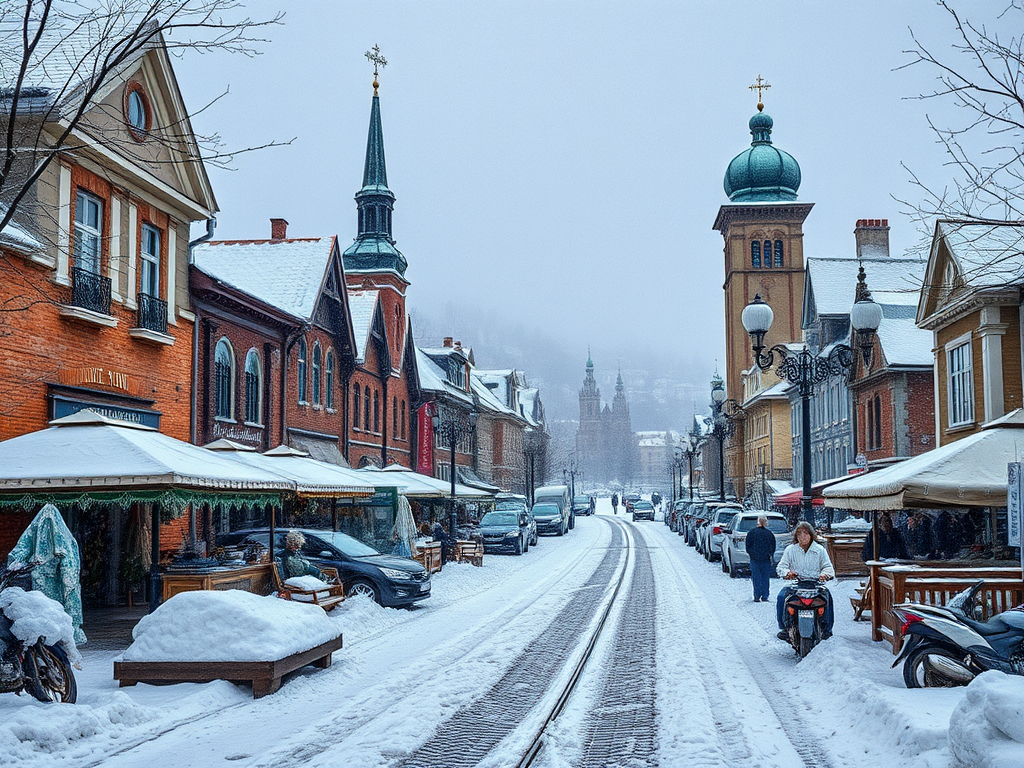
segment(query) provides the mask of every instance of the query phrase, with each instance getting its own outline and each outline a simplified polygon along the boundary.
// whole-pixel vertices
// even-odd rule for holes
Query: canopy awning
[[[450,496],[451,490],[451,482],[415,472],[396,464],[392,464],[383,469],[369,468],[358,470],[360,472],[383,474],[397,477],[406,487],[400,492],[409,498],[446,498]],[[493,499],[493,494],[479,489],[470,487],[456,482],[455,489],[456,498],[467,499]]]
[[[829,488],[824,494],[827,506],[860,510],[892,510],[908,508],[931,508],[953,506],[991,507],[1007,505],[1007,464],[1024,456],[1024,411],[1018,409],[982,427],[981,431],[884,469],[857,476]]]
[[[475,488],[485,491],[490,494],[500,493],[502,489],[483,480],[470,469],[465,467],[457,467],[457,472],[456,477],[457,481],[471,488]]]
[[[278,492],[295,490],[292,483],[275,474],[222,457],[139,424],[108,418],[87,409],[52,422],[49,428],[0,442],[0,492],[57,492],[90,490],[115,491],[130,489],[162,489],[173,488],[216,491],[261,491]]]
[[[844,481],[848,478],[844,476],[837,478],[832,478],[812,484],[812,504],[815,506],[822,506],[825,502],[823,496],[823,489]],[[802,492],[800,488],[773,495],[773,503],[777,506],[799,506],[801,502]]]
[[[314,495],[336,497],[361,497],[373,495],[378,487],[402,487],[399,482],[379,482],[367,475],[362,475],[334,464],[315,460],[306,453],[287,446],[281,446],[262,455],[252,448],[229,440],[222,439],[206,445],[205,449],[223,457],[250,467],[271,473],[293,483],[296,491],[301,495]]]

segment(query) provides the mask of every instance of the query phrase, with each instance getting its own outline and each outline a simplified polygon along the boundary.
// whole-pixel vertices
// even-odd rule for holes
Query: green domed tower
[[[774,322],[765,342],[767,346],[800,340],[804,266],[802,225],[814,204],[797,201],[801,178],[800,168],[795,158],[772,143],[773,120],[758,102],[758,112],[748,121],[752,144],[728,162],[723,185],[730,202],[721,206],[713,228],[722,233],[724,241],[724,290],[726,349],[724,372],[728,397],[744,403],[742,372],[754,366],[750,341],[741,321],[741,312],[758,292],[774,310]],[[750,478],[745,478],[743,421],[738,421],[736,431],[726,447],[727,474],[732,477],[741,499]],[[776,465],[785,464],[776,447]]]

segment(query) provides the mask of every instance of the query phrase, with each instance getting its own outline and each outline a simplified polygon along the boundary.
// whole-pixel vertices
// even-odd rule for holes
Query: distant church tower
[[[588,353],[585,378],[579,394],[580,415],[576,443],[577,459],[580,467],[586,476],[594,478],[603,474],[604,459],[602,454],[601,405],[600,391],[594,377],[594,364]]]
[[[638,461],[637,439],[632,430],[630,414],[621,372],[618,376],[611,406],[601,404],[600,391],[595,382],[593,360],[588,356],[584,381],[579,394],[580,409],[579,426],[576,438],[577,458],[586,478],[600,482],[609,482],[616,479],[629,483],[637,469]]]
[[[741,312],[759,294],[774,311],[774,322],[765,340],[765,346],[802,340],[801,317],[803,302],[804,270],[802,225],[814,205],[796,201],[802,175],[798,163],[791,155],[772,144],[773,121],[760,101],[760,88],[769,87],[759,79],[756,86],[759,92],[758,112],[749,120],[752,145],[729,162],[723,186],[731,203],[721,206],[713,226],[724,238],[725,280],[724,284],[726,349],[725,370],[727,396],[739,403],[743,403],[742,371],[750,369],[754,361],[749,337],[742,325]],[[737,419],[736,431],[726,448],[727,474],[735,479],[738,498],[744,496],[744,422]]]

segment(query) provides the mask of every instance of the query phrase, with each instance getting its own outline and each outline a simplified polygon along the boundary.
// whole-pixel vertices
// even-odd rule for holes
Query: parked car
[[[485,514],[479,523],[478,532],[483,538],[484,549],[485,553],[507,551],[517,555],[521,555],[529,550],[531,535],[529,513],[523,510],[511,509],[496,509]]]
[[[568,486],[564,485],[553,485],[551,486],[544,486],[536,489],[534,493],[534,505],[542,503],[554,503],[559,507],[560,511],[567,519],[567,530],[573,529],[575,525],[575,515],[572,505]]]
[[[347,596],[363,595],[372,597],[379,604],[390,607],[406,606],[430,596],[431,586],[430,575],[421,564],[412,559],[381,553],[372,547],[344,533],[315,529],[299,529],[305,538],[302,553],[315,566],[337,568]],[[246,541],[255,541],[266,547],[269,543],[269,528],[236,531],[218,536],[218,545],[238,545]],[[275,553],[283,553],[285,549],[285,535],[289,529],[276,529],[275,534]]]
[[[653,521],[655,513],[654,507],[651,502],[643,500],[638,500],[633,504],[632,520],[635,522],[639,520],[648,520]]]
[[[591,497],[584,495],[577,495],[573,497],[572,504],[572,508],[574,515],[590,516],[593,512],[594,508]]]
[[[556,503],[543,502],[535,504],[530,512],[536,522],[538,534],[553,534],[559,536],[564,535],[568,529],[568,519]]]
[[[691,502],[684,500],[677,500],[673,505],[673,507],[668,517],[668,522],[670,529],[674,532],[679,533],[685,511]]]
[[[735,579],[742,572],[750,572],[749,557],[745,549],[746,535],[756,527],[758,516],[763,515],[768,518],[767,527],[776,536],[776,549],[773,558],[773,566],[777,565],[786,547],[790,542],[788,523],[784,515],[774,512],[748,510],[735,515],[727,526],[722,547],[722,569]]]
[[[527,516],[529,534],[527,538],[528,546],[536,546],[538,542],[538,534],[537,525],[535,520],[530,512],[526,503],[526,496],[522,496],[515,499],[500,500],[495,503],[495,511],[499,511],[512,510],[523,513]],[[498,494],[495,498],[500,498],[503,494]],[[514,494],[507,494],[507,496],[518,496]]]
[[[707,518],[697,531],[697,550],[710,562],[715,562],[721,559],[722,553],[723,532],[732,518],[738,513],[742,511],[742,507],[736,503],[708,502],[707,507]]]
[[[684,528],[683,533],[685,541],[689,546],[696,546],[696,529],[700,525],[707,519],[707,506],[705,502],[701,501],[692,504],[684,515]]]

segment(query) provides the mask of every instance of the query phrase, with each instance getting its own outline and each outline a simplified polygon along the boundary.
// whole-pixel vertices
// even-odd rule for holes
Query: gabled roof
[[[885,257],[876,259],[836,258],[823,258],[813,257],[806,260],[803,323],[806,328],[815,316],[848,316],[853,303],[859,266],[864,266],[873,297],[877,303],[915,303],[927,263],[922,259]]]
[[[447,373],[427,353],[424,349],[416,347],[416,365],[419,378],[419,383],[421,391],[443,394],[461,400],[469,405],[473,404],[472,397],[466,392],[460,389],[447,380]]]
[[[930,367],[934,364],[933,351],[933,336],[931,332],[920,328],[916,325],[912,307],[883,305],[883,318],[876,333],[887,365],[892,366]]]
[[[356,345],[356,363],[365,363],[374,316],[379,302],[379,290],[348,290],[348,299]]]
[[[256,240],[210,241],[199,244],[193,248],[194,265],[202,272],[241,291],[304,321],[311,320],[331,259],[337,248],[336,236],[316,238],[294,238],[279,240]]]
[[[539,392],[538,388],[527,387],[522,389],[517,392],[517,399],[521,415],[526,419],[530,426],[537,427],[542,427],[544,418],[543,407],[540,401]]]

